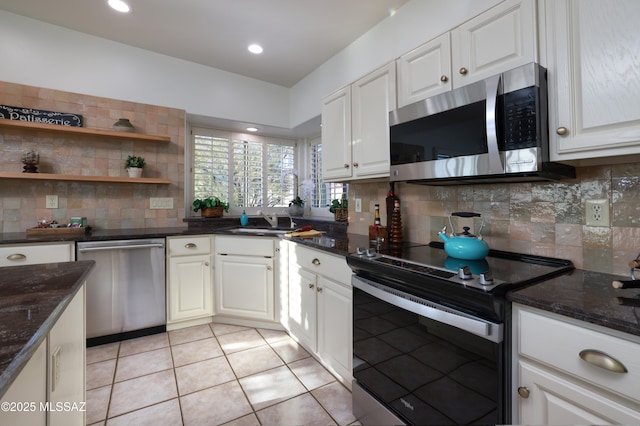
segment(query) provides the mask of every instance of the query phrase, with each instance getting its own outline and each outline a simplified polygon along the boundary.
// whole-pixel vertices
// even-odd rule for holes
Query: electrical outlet
[[[355,212],[360,213],[362,212],[362,199],[360,198],[356,198],[355,201]]]
[[[173,198],[169,197],[151,197],[150,200],[150,209],[173,209]]]
[[[610,227],[609,206],[609,199],[597,199],[595,200],[587,200],[585,208],[586,212],[586,225],[589,226],[606,227]]]
[[[46,208],[53,209],[57,209],[58,207],[58,196],[56,195],[46,195],[45,206]]]

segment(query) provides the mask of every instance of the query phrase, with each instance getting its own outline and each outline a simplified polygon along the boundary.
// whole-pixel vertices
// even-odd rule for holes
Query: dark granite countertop
[[[629,277],[613,275],[581,270],[574,270],[567,274],[518,290],[509,293],[507,297],[512,301],[583,321],[635,335],[640,336],[640,289],[616,289],[612,287],[612,280],[629,280]],[[620,303],[619,297],[629,299],[624,302],[630,305]],[[637,306],[630,306],[634,302]]]
[[[79,261],[32,265],[3,267],[0,279],[0,399],[2,397],[45,338],[82,285],[86,276],[95,265],[95,261]]]

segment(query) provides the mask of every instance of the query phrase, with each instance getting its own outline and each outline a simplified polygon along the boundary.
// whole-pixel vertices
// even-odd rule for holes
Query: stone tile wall
[[[640,163],[578,168],[577,179],[553,183],[538,183],[444,186],[437,187],[407,184],[396,184],[396,194],[400,197],[405,241],[424,243],[438,239],[437,234],[448,222],[449,213],[457,211],[471,211],[481,213],[487,222],[482,233],[491,248],[569,259],[579,268],[593,271],[629,275],[628,262],[636,257],[640,251]],[[363,213],[355,213],[351,207],[349,214],[349,232],[363,234],[368,233],[368,225],[373,223],[373,205],[379,202],[382,208],[382,223],[386,222],[385,200],[389,183],[354,183],[349,186],[350,207],[355,205],[355,198],[362,198]],[[611,227],[599,227],[585,226],[585,201],[591,199],[609,199]],[[473,228],[477,230],[480,222],[475,219]]]
[[[147,163],[143,176],[167,178],[171,180],[171,185],[33,180],[0,179],[0,232],[23,232],[42,218],[51,218],[65,224],[71,216],[85,216],[94,229],[186,227],[182,220],[185,216],[183,207],[185,130],[186,114],[183,110],[90,96],[4,82],[0,82],[0,104],[81,114],[86,128],[109,129],[118,118],[128,118],[140,133],[171,136],[170,144],[157,144],[91,136],[59,135],[49,133],[0,128],[0,172],[22,172],[21,152],[35,147],[40,153],[40,172],[79,175],[126,176],[124,161],[128,155],[143,156]],[[172,197],[174,209],[150,210],[149,197]],[[54,194],[59,195],[59,209],[45,209],[45,195]]]

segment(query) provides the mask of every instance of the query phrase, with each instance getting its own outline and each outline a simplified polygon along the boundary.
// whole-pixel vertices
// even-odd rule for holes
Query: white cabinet
[[[26,410],[22,411],[14,411],[0,410],[0,425],[59,425],[80,426],[85,424],[86,397],[85,392],[85,284],[83,284],[51,329],[47,337],[40,345],[2,398],[2,403],[17,403]]]
[[[535,0],[506,0],[478,16],[464,23],[452,31],[452,62],[453,84],[454,88],[463,86],[486,78],[499,73],[537,60],[537,25]]]
[[[451,50],[450,33],[446,33],[400,57],[397,61],[398,81],[398,88],[397,99],[398,107],[402,107],[452,89],[451,66]]]
[[[275,309],[274,260],[275,252],[274,239],[265,237],[241,237],[220,236],[216,238],[215,273],[215,311],[217,315],[223,315],[245,319],[272,321],[276,320]]]
[[[167,237],[167,253],[168,257],[167,268],[168,285],[167,304],[167,323],[170,324],[188,320],[207,318],[213,316],[212,273],[212,236],[193,236],[191,237]]]
[[[637,424],[640,420],[640,396],[637,391],[640,378],[640,338],[535,309],[515,304],[514,309],[514,352],[516,356],[514,380],[514,423],[523,424]]]
[[[31,243],[27,244],[14,245],[10,244],[6,245],[0,245],[0,267],[7,266],[13,266],[61,262],[66,262],[75,260],[75,251],[73,243]]]
[[[385,177],[389,175],[389,112],[396,108],[396,90],[395,63],[389,63],[355,82],[351,85],[337,91],[323,99],[322,110],[323,180],[328,181],[339,181]]]
[[[640,34],[637,30],[637,23],[640,16],[640,3],[633,0],[619,0],[611,2],[592,0],[553,0],[545,2],[546,14],[546,32],[548,63],[550,151],[551,160],[559,161],[568,160],[595,159],[633,154],[640,154],[640,111],[638,100],[640,89],[640,57],[637,53],[640,45]]]
[[[448,32],[403,55],[397,60],[398,68],[398,108],[483,79],[502,72],[537,60],[537,41],[535,0],[507,0]]]
[[[296,245],[291,248],[289,282],[289,317],[288,322],[290,334],[296,338],[304,347],[316,355],[324,365],[338,377],[350,389],[352,374],[352,292],[350,283],[351,271],[344,258],[306,247]]]

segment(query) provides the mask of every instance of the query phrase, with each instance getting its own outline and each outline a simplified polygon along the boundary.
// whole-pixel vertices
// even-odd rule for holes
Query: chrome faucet
[[[278,225],[278,217],[275,213],[270,217],[263,212],[259,210],[258,214],[261,214],[266,221],[272,226],[270,227],[276,228]]]

